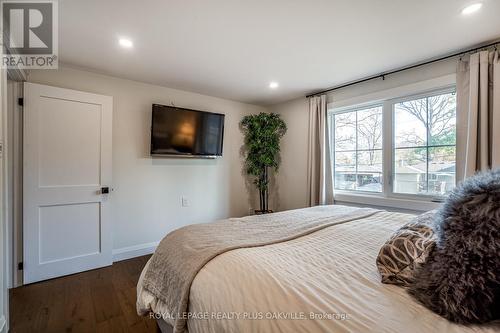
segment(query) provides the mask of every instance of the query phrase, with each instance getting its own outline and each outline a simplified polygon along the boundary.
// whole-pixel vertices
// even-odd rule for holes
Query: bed
[[[358,217],[341,223],[336,223],[292,239],[263,246],[237,248],[223,253],[208,261],[197,273],[190,286],[188,309],[191,316],[186,321],[186,330],[191,333],[214,332],[434,332],[498,332],[499,325],[465,327],[452,323],[428,310],[413,300],[402,287],[382,284],[375,263],[379,249],[394,231],[411,219],[412,215],[382,211],[374,211],[369,214],[358,214]],[[170,311],[164,301],[144,286],[144,277],[149,267],[149,261],[141,275],[138,285],[137,309],[139,314],[156,313],[163,331],[167,332],[176,321],[163,315]],[[278,213],[281,219],[296,216],[314,214],[316,207],[299,210]],[[356,212],[354,208],[339,206],[322,207],[325,215],[335,216],[339,211]],[[266,216],[253,219],[269,219],[274,217]]]

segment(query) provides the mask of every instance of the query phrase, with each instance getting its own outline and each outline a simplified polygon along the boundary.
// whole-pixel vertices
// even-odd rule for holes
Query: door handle
[[[107,187],[102,187],[101,190],[101,194],[108,194],[109,192],[109,187],[105,186]]]

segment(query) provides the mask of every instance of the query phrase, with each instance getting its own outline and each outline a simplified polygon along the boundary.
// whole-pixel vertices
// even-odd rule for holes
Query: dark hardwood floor
[[[108,267],[41,282],[13,289],[10,292],[10,332],[157,332],[156,322],[148,317],[139,317],[136,312],[136,285],[141,271],[150,256],[145,256],[115,263]]]

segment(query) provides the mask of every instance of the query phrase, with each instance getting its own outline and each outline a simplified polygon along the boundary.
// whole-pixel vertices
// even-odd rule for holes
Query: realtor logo
[[[58,66],[57,48],[58,44],[57,25],[57,2],[54,0],[38,1],[3,0],[2,3],[2,17],[3,39],[5,47],[5,53],[2,57],[2,68],[39,69],[56,69]]]

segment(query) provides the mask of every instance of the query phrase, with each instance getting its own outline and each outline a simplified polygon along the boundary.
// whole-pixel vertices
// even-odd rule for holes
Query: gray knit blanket
[[[185,332],[188,315],[188,308],[190,289],[192,283],[198,272],[213,258],[225,252],[236,249],[270,245],[295,239],[334,225],[364,218],[376,214],[377,210],[365,208],[357,208],[333,205],[334,206],[320,206],[271,214],[228,219],[211,223],[190,225],[176,230],[168,234],[160,243],[150,261],[149,266],[144,276],[143,287],[156,297],[164,302],[175,319],[174,333],[180,333]]]

